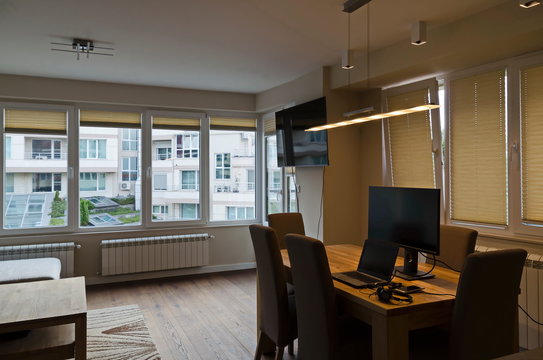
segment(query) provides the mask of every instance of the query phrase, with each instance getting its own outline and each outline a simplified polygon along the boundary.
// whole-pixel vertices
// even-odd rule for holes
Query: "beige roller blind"
[[[153,116],[153,128],[158,129],[188,130],[192,130],[195,131],[199,130],[200,126],[200,119],[190,118],[179,118],[167,117]]]
[[[32,133],[38,131],[42,133],[61,134],[65,135],[67,131],[67,113],[63,111],[28,110],[14,109],[5,109],[5,131],[11,133]]]
[[[265,117],[263,121],[264,129],[264,134],[267,135],[271,135],[275,134],[276,130],[275,120],[275,116],[271,116],[273,117],[266,118]]]
[[[429,111],[425,111],[388,119],[388,127],[392,181],[393,186],[403,187],[435,188],[434,154],[432,150],[432,136]],[[388,111],[398,110],[428,103],[428,88],[416,91],[388,97],[387,96]]]
[[[141,128],[141,114],[138,112],[119,112],[96,110],[80,110],[80,126],[105,127],[128,128]]]
[[[521,104],[522,130],[521,137],[522,145],[522,219],[526,221],[536,221],[543,222],[543,66],[526,69],[521,72]]]
[[[248,131],[252,131],[256,130],[256,119],[244,118],[215,117],[210,117],[210,128],[214,130],[233,130]]]
[[[451,81],[450,88],[450,209],[451,219],[503,225],[507,225],[507,166],[506,143],[505,94],[505,70],[499,70]]]

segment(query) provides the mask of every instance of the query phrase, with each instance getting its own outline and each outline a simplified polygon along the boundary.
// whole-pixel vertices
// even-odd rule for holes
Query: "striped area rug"
[[[87,360],[158,360],[160,357],[153,340],[146,325],[142,312],[137,305],[130,305],[126,306],[93,310],[88,311],[87,318],[88,327],[87,334]]]

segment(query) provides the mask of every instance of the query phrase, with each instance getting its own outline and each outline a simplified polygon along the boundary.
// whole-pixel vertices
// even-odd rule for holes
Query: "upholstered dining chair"
[[[371,328],[355,319],[338,316],[335,291],[327,257],[324,246],[321,241],[301,235],[288,234],[285,239],[290,261],[296,294],[296,302],[298,326],[298,346],[297,359],[302,360],[362,359],[366,358],[371,359]]]
[[[301,213],[295,212],[297,213],[284,213],[268,214],[268,220],[269,226],[275,230],[279,243],[281,249],[285,248],[284,238],[286,234],[291,233],[296,234],[305,235],[305,232],[303,218]]]
[[[293,355],[293,341],[297,338],[296,311],[294,295],[288,295],[282,259],[276,235],[272,228],[256,224],[249,227],[256,258],[258,276],[260,315],[258,341],[255,353],[255,360],[261,359],[263,348],[269,339],[276,345],[276,360],[282,359],[285,346],[288,346],[289,353]]]
[[[411,340],[412,357],[418,359],[427,359],[446,358],[448,353],[450,359],[457,360],[482,360],[495,358],[518,352],[518,296],[523,267],[528,252],[521,249],[502,250],[471,254],[467,256],[459,280],[449,334],[439,334],[435,331],[428,331],[424,330],[415,334]]]
[[[463,267],[464,261],[468,255],[474,252],[478,232],[468,228],[456,226],[444,225],[440,225],[440,255],[436,257],[436,265],[442,267],[446,265],[455,270],[460,271]],[[427,262],[432,264],[433,260],[428,260]]]

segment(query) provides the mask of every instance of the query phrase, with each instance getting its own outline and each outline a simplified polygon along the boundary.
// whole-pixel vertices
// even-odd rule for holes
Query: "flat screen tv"
[[[325,130],[312,132],[304,131],[315,126],[323,125],[327,123],[326,110],[326,99],[323,97],[318,99],[295,106],[275,113],[276,121],[277,143],[277,154],[278,166],[283,167],[291,167],[325,166],[329,165],[328,158],[327,131]]]

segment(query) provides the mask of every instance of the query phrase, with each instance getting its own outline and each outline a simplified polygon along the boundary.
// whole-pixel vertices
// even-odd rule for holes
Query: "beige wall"
[[[131,105],[145,107],[155,107],[179,109],[220,110],[242,112],[254,112],[256,95],[248,94],[160,87],[132,85],[37,77],[0,74],[0,99],[57,101],[67,103],[93,103]]]

